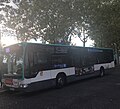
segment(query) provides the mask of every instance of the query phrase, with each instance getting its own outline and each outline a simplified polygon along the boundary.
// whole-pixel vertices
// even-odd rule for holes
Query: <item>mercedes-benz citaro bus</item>
[[[4,75],[2,80],[4,87],[8,88],[10,90],[17,90],[30,91],[47,88],[47,87],[56,86],[59,88],[63,86],[67,83],[73,81],[78,80],[93,76],[97,76],[98,75],[103,76],[105,72],[106,69],[113,68],[114,66],[114,61],[113,50],[109,48],[98,48],[86,47],[70,46],[55,44],[46,44],[26,43],[18,43],[4,48],[4,57],[3,62],[7,64],[7,71]]]

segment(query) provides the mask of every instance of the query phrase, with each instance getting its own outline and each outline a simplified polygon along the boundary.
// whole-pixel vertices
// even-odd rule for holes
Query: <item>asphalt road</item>
[[[21,93],[5,92],[0,93],[0,109],[120,109],[120,68],[116,68],[109,71],[109,73],[105,76],[101,78],[99,77],[93,78],[75,82],[75,83],[70,84],[65,87],[61,89],[55,89],[53,88],[30,93],[26,93],[22,94]]]

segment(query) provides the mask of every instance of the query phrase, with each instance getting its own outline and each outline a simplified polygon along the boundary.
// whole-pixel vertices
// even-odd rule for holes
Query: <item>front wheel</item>
[[[56,79],[56,87],[58,88],[62,88],[66,83],[66,76],[62,74],[61,74],[57,76]]]

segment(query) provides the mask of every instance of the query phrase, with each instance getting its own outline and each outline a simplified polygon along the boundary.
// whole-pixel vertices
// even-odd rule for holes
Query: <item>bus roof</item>
[[[97,49],[107,49],[112,50],[112,48],[108,48],[94,47],[88,47],[76,46],[70,45],[56,44],[49,44],[37,43],[23,42],[19,43],[18,43],[4,47],[4,48],[16,45],[20,44],[21,45],[27,45],[31,44],[38,45],[42,45],[55,46],[68,47],[82,48],[86,48]]]

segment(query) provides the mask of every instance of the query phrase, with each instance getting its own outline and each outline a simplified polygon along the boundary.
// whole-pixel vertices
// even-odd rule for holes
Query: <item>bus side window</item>
[[[82,61],[81,56],[77,54],[73,54],[72,61],[74,62],[72,63],[74,67],[74,65],[77,67],[81,67],[82,65]]]
[[[39,52],[37,54],[38,59],[37,57],[37,63],[38,69],[42,71],[43,70],[48,70],[50,66],[49,63],[50,65],[49,59],[49,55],[47,53],[43,53]]]
[[[82,59],[82,66],[85,67],[85,65],[86,65],[88,60],[87,60],[86,56],[83,56]]]
[[[97,60],[96,64],[99,64],[100,62],[98,57],[95,59]]]
[[[34,66],[38,64],[38,59],[37,52],[34,52],[33,55],[33,62]]]
[[[91,66],[98,63],[99,61],[99,60],[96,56],[95,54],[90,54],[87,56],[83,56],[82,61],[82,65],[85,66]]]
[[[63,68],[67,67],[67,62],[66,55],[52,55],[52,67],[55,68]]]

